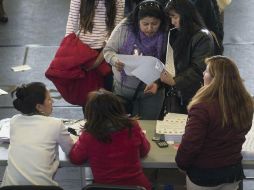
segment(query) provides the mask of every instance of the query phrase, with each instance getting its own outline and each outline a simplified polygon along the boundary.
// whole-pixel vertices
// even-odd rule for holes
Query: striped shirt
[[[105,21],[106,15],[106,10],[104,2],[104,0],[99,0],[95,3],[98,4],[95,10],[95,15],[93,20],[94,26],[93,24],[93,29],[91,33],[89,32],[84,33],[83,31],[80,32],[79,37],[82,42],[88,45],[93,49],[98,49],[102,48],[105,41],[109,36],[106,25]],[[66,35],[67,35],[73,32],[78,32],[79,28],[80,14],[79,14],[81,2],[81,0],[71,0],[69,14],[66,29]],[[125,0],[116,0],[116,13],[115,26],[123,19],[124,15]]]

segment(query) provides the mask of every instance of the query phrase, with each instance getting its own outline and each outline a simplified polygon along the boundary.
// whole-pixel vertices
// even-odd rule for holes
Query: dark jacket
[[[200,87],[203,82],[203,71],[205,70],[206,66],[204,62],[205,58],[212,56],[214,52],[214,45],[212,37],[208,30],[202,29],[195,34],[191,39],[185,52],[178,58],[174,57],[174,61],[176,72],[176,77],[174,78],[176,83],[175,87],[181,94],[183,101],[187,102],[194,96],[196,92]],[[178,32],[177,30],[173,30],[171,35],[170,42],[173,44]],[[173,49],[175,52],[174,48]]]
[[[205,23],[205,24],[209,31],[211,31],[215,34],[216,38],[214,36],[215,48],[215,54],[222,54],[224,49],[223,46],[223,40],[224,34],[223,25],[220,14],[218,5],[216,0],[192,0],[197,8]]]
[[[242,146],[245,140],[245,136],[250,129],[252,124],[252,119],[246,128],[242,129],[233,128],[232,126],[221,127],[221,120],[222,114],[220,111],[218,102],[209,103],[200,103],[192,107],[189,112],[184,134],[176,156],[176,162],[179,168],[187,171],[187,174],[192,181],[196,184],[204,186],[209,185],[217,185],[223,183],[231,183],[235,180],[240,180],[243,178],[243,174],[241,162],[242,158],[241,152]]]

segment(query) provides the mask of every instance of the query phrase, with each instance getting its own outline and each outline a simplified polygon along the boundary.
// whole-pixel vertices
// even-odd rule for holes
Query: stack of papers
[[[7,119],[0,120],[0,142],[9,142],[10,140],[10,118],[5,118]]]
[[[181,142],[182,136],[184,134],[186,122],[188,117],[186,114],[180,114],[172,113],[168,113],[164,118],[164,120],[162,121],[157,121],[156,126],[156,133],[159,134],[163,134],[165,138],[165,141],[168,141]]]

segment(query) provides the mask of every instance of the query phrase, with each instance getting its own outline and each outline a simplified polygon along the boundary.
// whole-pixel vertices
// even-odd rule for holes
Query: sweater
[[[150,145],[139,125],[136,122],[131,129],[131,134],[129,137],[129,129],[124,129],[120,131],[112,132],[111,137],[113,142],[109,143],[104,143],[99,141],[93,136],[89,133],[85,131],[82,133],[78,140],[73,147],[70,153],[70,161],[75,164],[81,164],[85,162],[88,162],[91,168],[94,178],[94,182],[103,184],[126,185],[135,185],[144,186],[148,190],[152,188],[148,180],[143,173],[140,158],[145,157],[148,153],[150,149]]]
[[[186,125],[184,134],[176,156],[176,163],[181,169],[186,170],[193,168],[211,169],[224,167],[233,165],[241,162],[242,158],[241,152],[242,146],[245,140],[245,136],[250,129],[253,121],[249,121],[249,125],[244,128],[234,128],[230,126],[221,127],[221,117],[222,115],[220,111],[218,101],[210,104],[206,103],[200,103],[196,105],[192,106],[188,114],[188,120]]]
[[[10,143],[8,153],[8,165],[5,172],[1,186],[14,185],[59,185],[53,179],[59,165],[59,156],[58,149],[60,144],[63,151],[68,154],[73,144],[73,142],[67,130],[60,119],[38,115],[27,116],[18,114],[13,117],[10,122]]]

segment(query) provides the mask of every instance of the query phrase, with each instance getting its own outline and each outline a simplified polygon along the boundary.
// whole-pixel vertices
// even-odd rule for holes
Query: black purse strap
[[[143,83],[142,81],[140,82],[139,83],[136,89],[135,88],[135,92],[131,100],[132,101],[134,101],[136,98],[138,94],[138,90],[139,90]]]

